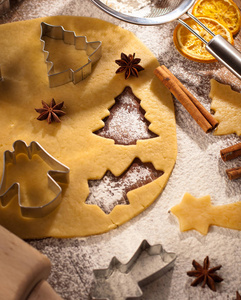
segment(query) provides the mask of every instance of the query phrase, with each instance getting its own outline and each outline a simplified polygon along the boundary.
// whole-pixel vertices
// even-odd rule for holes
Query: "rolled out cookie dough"
[[[237,135],[241,135],[241,94],[231,89],[231,86],[229,85],[222,84],[213,79],[211,81],[211,90],[209,95],[212,100],[211,105],[211,109],[215,112],[214,117],[220,123],[214,133],[216,135],[224,135],[236,133]]]
[[[60,237],[84,236],[103,233],[120,225],[139,214],[155,200],[164,188],[174,166],[177,154],[176,129],[173,103],[171,95],[153,74],[154,69],[159,65],[157,60],[153,55],[132,33],[114,25],[97,19],[80,17],[58,16],[1,25],[0,30],[1,49],[0,54],[0,60],[4,81],[0,81],[0,108],[1,112],[0,125],[1,130],[0,143],[0,154],[2,158],[5,150],[12,150],[13,141],[20,139],[28,144],[32,141],[37,141],[55,158],[70,168],[69,185],[64,187],[62,204],[47,217],[31,219],[22,217],[18,206],[16,197],[5,207],[0,206],[0,223],[11,231],[23,238]],[[102,58],[96,63],[90,76],[76,85],[71,82],[55,88],[49,88],[46,67],[40,41],[40,25],[42,21],[54,25],[61,25],[67,30],[73,31],[78,35],[85,35],[89,41],[102,41]],[[89,195],[88,180],[101,179],[109,169],[115,176],[122,174],[130,165],[135,158],[139,158],[143,162],[151,162],[157,170],[162,170],[164,174],[152,182],[128,193],[129,205],[117,205],[109,214],[105,214],[97,205],[89,205],[84,202]],[[113,140],[101,137],[92,133],[105,125],[102,120],[110,114],[108,110],[114,103],[114,98],[120,94],[127,85],[131,87],[136,96],[141,100],[141,106],[146,112],[145,118],[150,122],[150,130],[159,136],[145,140],[138,140],[135,146],[116,145]],[[121,51],[127,54],[136,53],[136,57],[141,57],[141,64],[145,69],[138,78],[132,77],[125,81],[123,74],[115,74],[117,67],[114,60],[119,59]],[[61,118],[62,122],[49,124],[45,121],[37,121],[38,114],[33,108],[40,108],[42,99],[49,104],[53,97],[57,103],[64,101],[66,115]],[[38,181],[38,173],[34,172],[34,182]],[[0,171],[3,167],[3,159],[0,159]],[[28,183],[31,187],[31,177]]]

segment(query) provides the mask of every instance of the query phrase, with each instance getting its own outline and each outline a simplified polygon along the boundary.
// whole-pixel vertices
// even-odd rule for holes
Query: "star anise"
[[[119,65],[120,67],[116,70],[116,74],[120,73],[125,72],[125,79],[128,79],[131,75],[137,77],[138,77],[138,73],[143,70],[145,69],[140,65],[139,64],[141,60],[140,58],[135,58],[135,52],[132,56],[132,54],[127,55],[123,53],[121,53],[121,59],[119,60],[115,60],[115,63]]]
[[[209,269],[210,262],[209,261],[209,257],[208,256],[204,259],[203,266],[202,266],[197,262],[194,259],[192,263],[195,269],[186,273],[189,276],[197,277],[191,284],[191,286],[196,286],[203,281],[202,286],[204,289],[206,283],[210,289],[214,291],[216,291],[215,282],[218,282],[216,283],[223,281],[223,279],[221,277],[214,273],[222,267],[221,265]]]
[[[40,113],[39,117],[37,119],[41,121],[47,119],[48,124],[49,124],[53,121],[57,122],[61,122],[62,121],[58,118],[66,114],[65,112],[61,110],[64,104],[64,102],[57,104],[56,103],[54,99],[52,99],[50,104],[48,105],[46,102],[42,101],[42,104],[43,108],[35,109],[38,113]]]

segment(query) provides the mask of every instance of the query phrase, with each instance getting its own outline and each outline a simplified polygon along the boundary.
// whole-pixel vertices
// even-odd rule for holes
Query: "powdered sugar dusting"
[[[116,143],[120,143],[120,137],[121,135],[121,140],[123,140],[123,144],[127,145],[129,143],[130,144],[137,140],[141,139],[145,139],[149,138],[149,135],[147,131],[146,133],[146,125],[142,120],[139,113],[136,111],[127,111],[129,110],[123,107],[120,107],[116,112],[111,121],[107,135],[104,136],[107,138],[112,138],[118,142]],[[101,132],[99,135],[102,136]]]
[[[115,177],[109,170],[105,175],[102,180],[90,181],[89,182],[90,196],[86,199],[86,204],[93,204],[97,205],[107,214],[111,212],[115,205],[119,204],[129,204],[127,203],[129,202],[124,199],[124,186],[122,186],[121,181],[116,181]]]
[[[204,133],[195,123],[179,102],[175,100],[175,106],[177,126],[178,152],[177,162],[167,185],[159,199],[147,210],[132,220],[117,229],[102,235],[85,238],[67,239],[56,239],[52,238],[30,241],[30,244],[45,254],[51,259],[52,267],[51,274],[48,280],[51,285],[64,299],[79,300],[87,300],[93,278],[92,270],[98,268],[107,268],[113,256],[124,262],[128,261],[137,249],[143,239],[147,239],[152,244],[161,243],[166,250],[174,252],[178,255],[174,268],[159,279],[144,288],[141,300],[173,299],[184,300],[220,300],[235,299],[235,290],[241,292],[240,285],[240,279],[241,261],[240,257],[241,239],[241,232],[212,226],[207,236],[203,236],[194,230],[180,234],[178,221],[172,215],[167,213],[170,208],[180,202],[185,192],[189,192],[196,197],[201,197],[210,194],[213,206],[240,201],[240,180],[231,182],[226,178],[225,170],[239,162],[223,162],[220,157],[219,150],[240,141],[240,137],[233,135],[219,137]],[[181,56],[175,48],[172,39],[173,31],[178,22],[166,24],[162,26],[147,27],[128,24],[120,21],[104,13],[88,0],[25,0],[12,7],[10,14],[1,17],[0,23],[53,15],[75,15],[96,17],[116,24],[135,33],[154,54],[161,64],[165,64],[199,100],[209,110],[211,101],[208,96],[210,89],[210,78],[218,75],[219,80],[233,85],[235,78],[218,63],[202,64],[191,61]],[[185,273],[193,267],[191,263],[193,259],[201,262],[209,254],[211,266],[222,264],[220,275],[225,280],[219,285],[216,294],[207,288],[195,287],[190,286],[192,280]],[[240,82],[236,78],[235,86],[240,90]],[[234,0],[237,4],[241,9],[241,0]],[[240,39],[240,33],[234,40]]]
[[[102,137],[114,139],[116,144],[121,144],[126,145],[135,144],[137,140],[143,139],[147,139],[152,138],[158,136],[151,132],[148,127],[150,123],[144,118],[145,111],[141,108],[139,99],[135,97],[130,87],[126,87],[122,93],[122,94],[115,98],[116,102],[114,106],[110,110],[110,116],[106,118],[105,123],[105,127],[99,130],[95,133]]]
[[[116,205],[125,205],[129,204],[127,196],[127,192],[131,190],[151,182],[155,179],[164,173],[160,171],[153,171],[154,167],[150,164],[143,164],[140,160],[136,159],[129,169],[125,173],[118,177],[115,177],[109,170],[101,180],[89,180],[89,186],[90,194],[86,201],[87,204],[93,204],[97,205],[108,215]]]

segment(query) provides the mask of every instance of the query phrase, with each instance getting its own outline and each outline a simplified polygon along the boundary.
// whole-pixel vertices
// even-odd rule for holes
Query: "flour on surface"
[[[136,140],[148,139],[153,138],[158,136],[148,129],[150,123],[145,117],[145,112],[140,105],[140,99],[137,98],[130,87],[126,87],[120,95],[115,98],[115,103],[110,109],[110,115],[104,120],[106,125],[95,133],[100,136],[107,138],[114,139],[115,143],[123,145],[129,145],[136,144]]]
[[[170,208],[180,202],[184,193],[188,191],[197,197],[210,193],[213,205],[226,204],[240,200],[240,180],[233,182],[227,180],[224,169],[235,166],[230,163],[223,163],[218,152],[223,148],[239,142],[240,138],[233,135],[217,137],[211,134],[205,135],[179,103],[175,101],[176,111],[178,146],[178,157],[176,165],[167,185],[162,195],[155,204],[142,214],[119,228],[103,235],[74,239],[56,239],[52,238],[28,241],[30,244],[48,256],[52,263],[52,271],[48,281],[64,299],[79,300],[87,300],[93,276],[93,269],[106,268],[114,255],[122,261],[128,261],[143,239],[147,239],[152,244],[161,243],[167,251],[175,252],[178,257],[175,263],[175,268],[143,289],[144,293],[142,300],[171,299],[187,300],[185,299],[220,300],[234,299],[236,290],[240,290],[240,277],[241,261],[240,257],[241,239],[241,232],[213,226],[207,236],[202,236],[195,231],[180,233],[178,224],[174,217],[167,213]],[[181,56],[174,46],[172,40],[173,30],[177,23],[173,22],[160,26],[138,26],[122,22],[104,13],[88,0],[54,0],[50,1],[25,0],[18,4],[18,9],[13,8],[10,14],[1,17],[1,23],[46,16],[64,14],[97,17],[116,24],[135,33],[150,49],[159,59],[160,64],[165,64],[199,100],[209,111],[211,102],[208,96],[210,89],[209,81],[213,74],[223,82],[225,78],[231,85],[235,81],[234,77],[218,63],[210,64],[202,64],[191,61]],[[224,279],[216,293],[206,288],[190,286],[192,279],[186,276],[185,271],[190,270],[192,259],[202,262],[206,255],[210,255],[211,265],[223,264],[220,274]],[[235,85],[240,89],[240,83],[237,78]],[[241,0],[235,0],[235,1],[241,9]]]
[[[97,205],[108,215],[116,205],[128,205],[129,203],[127,196],[127,194],[129,191],[142,186],[153,181],[163,174],[163,172],[155,170],[151,163],[142,163],[139,159],[135,159],[131,166],[120,176],[116,177],[109,171],[107,171],[103,178],[99,180],[89,180],[89,188],[90,192],[89,196],[86,201],[86,204],[93,204]]]

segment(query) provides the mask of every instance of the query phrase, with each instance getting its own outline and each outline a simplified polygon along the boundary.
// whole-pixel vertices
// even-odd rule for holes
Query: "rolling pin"
[[[63,300],[59,295],[55,293],[55,292],[49,284],[44,280],[43,280],[35,286],[27,300]]]
[[[47,279],[50,273],[51,265],[50,260],[44,255],[0,225],[0,300],[25,300],[29,299],[33,300],[42,299],[41,294],[45,295],[45,299],[53,299],[59,300],[61,299],[52,289],[45,280]]]

